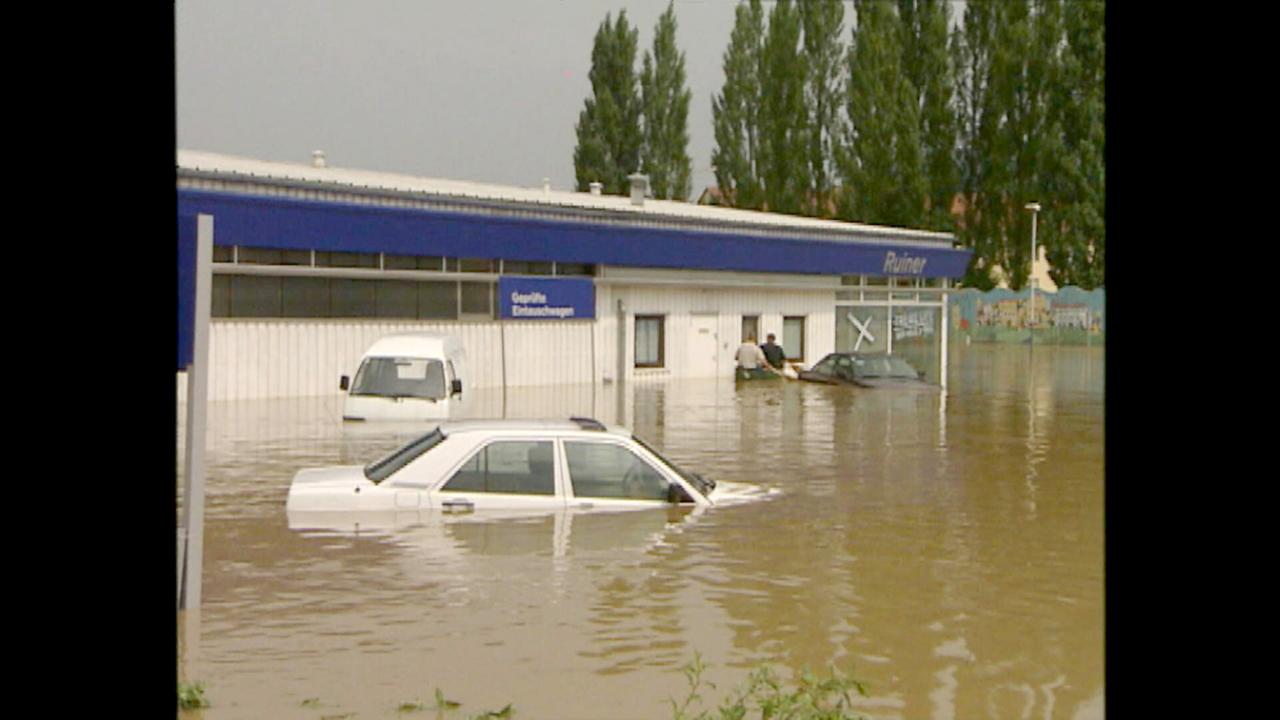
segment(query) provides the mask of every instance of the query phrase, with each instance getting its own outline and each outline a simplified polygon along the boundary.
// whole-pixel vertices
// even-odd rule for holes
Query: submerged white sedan
[[[755,495],[755,488],[718,483],[681,469],[625,429],[585,418],[566,420],[471,420],[446,422],[368,465],[301,470],[294,476],[287,498],[288,512],[434,510],[448,513],[499,510],[581,508],[622,509],[679,505],[710,506],[724,499]]]

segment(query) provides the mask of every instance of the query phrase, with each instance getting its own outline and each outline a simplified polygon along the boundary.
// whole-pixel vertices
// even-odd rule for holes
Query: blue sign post
[[[595,316],[595,295],[593,281],[589,278],[539,278],[502,276],[499,280],[498,288],[501,319],[523,320],[551,320],[580,319],[593,320]]]

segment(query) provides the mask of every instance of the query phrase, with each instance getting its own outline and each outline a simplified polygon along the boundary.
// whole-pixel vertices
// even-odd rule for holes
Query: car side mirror
[[[340,390],[344,391],[348,390],[349,386],[349,377],[343,374],[340,378]]]
[[[461,379],[453,379],[451,383],[451,394],[460,395],[462,392],[462,383]]]

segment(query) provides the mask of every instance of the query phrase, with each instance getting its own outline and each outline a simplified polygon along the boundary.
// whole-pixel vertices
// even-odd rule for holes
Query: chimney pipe
[[[644,200],[648,190],[648,176],[637,172],[628,176],[630,183],[630,193],[632,205],[639,207],[644,206]]]
[[[544,177],[542,181],[544,193],[550,193],[551,187],[550,178]]]
[[[313,167],[320,168],[327,167],[324,150],[314,150],[312,154],[312,161]]]
[[[596,196],[602,195],[603,184],[599,182],[591,182],[589,184],[590,194]]]

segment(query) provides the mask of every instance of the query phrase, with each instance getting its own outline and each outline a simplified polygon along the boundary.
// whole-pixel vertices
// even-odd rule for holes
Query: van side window
[[[625,447],[608,443],[565,441],[565,447],[569,473],[575,497],[634,499],[666,501],[669,483],[662,475],[641,458]]]
[[[444,486],[442,491],[540,495],[554,495],[554,462],[553,443],[549,441],[500,441],[488,444],[466,461]]]

